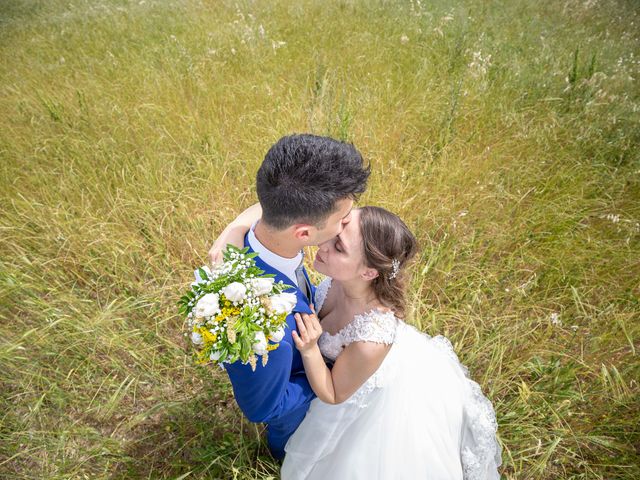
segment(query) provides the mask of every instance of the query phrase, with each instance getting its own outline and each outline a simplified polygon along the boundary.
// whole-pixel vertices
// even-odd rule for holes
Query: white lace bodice
[[[393,344],[398,321],[392,312],[385,312],[375,309],[366,313],[354,316],[353,320],[350,322],[337,333],[332,335],[327,332],[323,332],[318,340],[318,345],[322,354],[334,362],[338,356],[346,346],[355,341],[366,341],[386,344],[388,345]]]
[[[373,309],[368,312],[354,316],[352,320],[334,335],[324,331],[317,342],[322,354],[333,362],[346,346],[355,341],[367,341],[392,345],[398,324],[398,320],[392,312]],[[318,287],[316,291],[316,311],[320,311],[331,284],[331,278],[326,278]]]

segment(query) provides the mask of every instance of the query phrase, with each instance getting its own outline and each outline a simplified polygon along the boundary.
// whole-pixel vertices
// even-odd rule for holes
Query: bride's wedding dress
[[[442,336],[430,337],[399,320],[391,312],[373,311],[358,315],[337,334],[323,333],[318,342],[322,355],[334,361],[345,346],[354,341],[370,341],[392,345],[380,368],[345,402],[335,405],[326,404],[317,398],[313,400],[304,420],[286,444],[286,455],[281,472],[283,480],[297,479],[368,480],[380,479],[481,480],[500,478],[497,469],[501,462],[501,450],[496,438],[496,417],[491,403],[484,397],[478,384],[468,378],[466,369],[459,361],[449,341]],[[316,311],[320,311],[331,282],[328,277],[319,286],[316,293]]]

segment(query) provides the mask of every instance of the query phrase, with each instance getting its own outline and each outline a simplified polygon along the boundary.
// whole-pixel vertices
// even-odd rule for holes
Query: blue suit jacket
[[[315,396],[308,382],[301,357],[293,341],[291,333],[297,327],[293,313],[287,317],[287,326],[284,337],[277,349],[270,352],[267,365],[263,367],[259,361],[254,373],[249,364],[243,365],[240,361],[224,365],[232,385],[236,402],[247,418],[252,422],[263,422],[267,424],[267,440],[272,453],[277,458],[284,458],[284,447],[288,439],[304,418],[310,402]],[[290,285],[295,285],[294,281],[264,262],[259,257],[255,257],[256,266],[270,274],[275,274],[275,282],[281,281]],[[306,297],[296,286],[288,290],[297,295],[297,303],[293,312],[311,313]],[[310,286],[312,301],[314,301],[315,287],[310,283],[306,269],[304,274]],[[246,235],[244,245],[252,252]]]

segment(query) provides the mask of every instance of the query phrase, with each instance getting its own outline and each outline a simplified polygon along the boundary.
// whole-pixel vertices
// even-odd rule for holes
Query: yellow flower
[[[278,348],[279,346],[279,344],[271,344],[267,346],[267,350],[270,351],[272,351]]]
[[[215,342],[217,338],[217,334],[212,333],[208,330],[204,329],[202,332],[202,336],[205,342],[209,342],[211,343]]]

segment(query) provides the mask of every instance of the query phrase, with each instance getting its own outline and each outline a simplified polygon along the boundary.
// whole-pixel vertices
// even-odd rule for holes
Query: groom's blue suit
[[[263,367],[259,361],[254,373],[249,364],[243,365],[240,361],[224,365],[231,381],[236,401],[243,412],[251,422],[263,422],[267,424],[267,440],[272,453],[277,458],[284,458],[284,447],[288,439],[304,418],[310,402],[315,396],[309,384],[305,373],[301,356],[294,343],[290,333],[297,327],[293,313],[287,317],[287,326],[285,335],[277,349],[270,352],[267,365]],[[295,285],[294,281],[259,258],[255,257],[256,266],[270,274],[274,274],[276,282],[280,281],[290,285]],[[297,303],[293,312],[311,313],[308,301],[303,293],[297,287],[287,290],[297,295]],[[311,291],[311,301],[314,302],[315,288],[309,280],[306,270],[303,270]],[[252,251],[246,235],[244,245]]]

